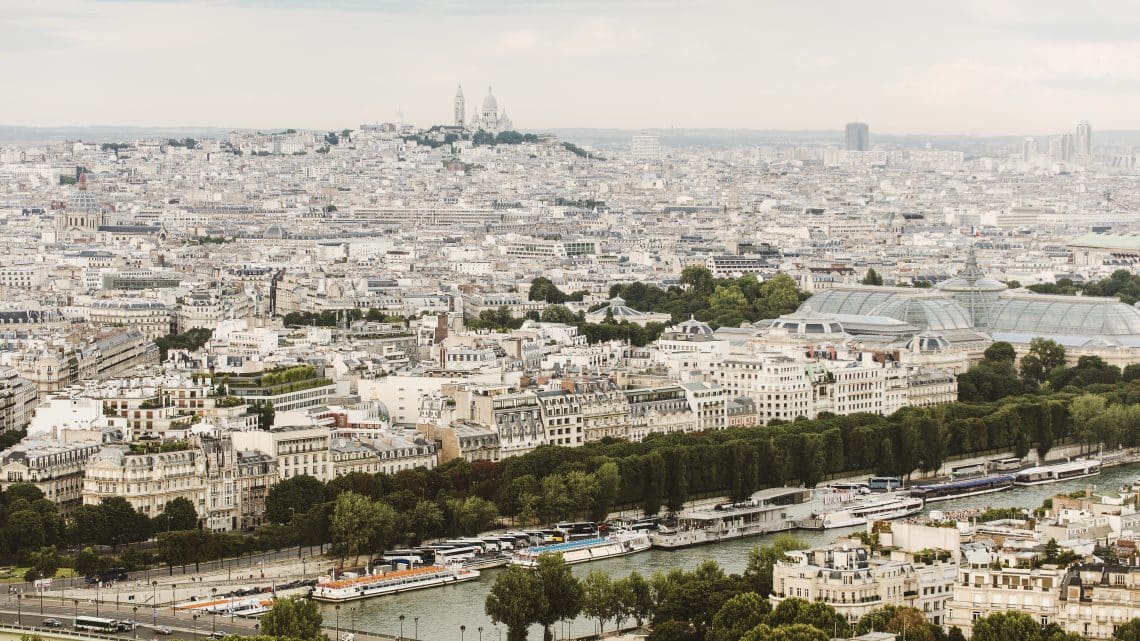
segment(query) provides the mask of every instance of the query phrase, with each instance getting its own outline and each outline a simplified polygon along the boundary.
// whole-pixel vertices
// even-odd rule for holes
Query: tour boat
[[[633,531],[621,531],[606,537],[597,537],[539,546],[514,552],[509,564],[535,568],[540,556],[544,554],[561,554],[567,564],[581,563],[631,554],[647,550],[651,545],[649,537],[645,532]]]
[[[976,478],[952,481],[915,487],[910,488],[910,495],[927,502],[934,502],[1001,491],[1012,488],[1014,483],[1014,477],[1010,475],[998,474]]]
[[[1027,468],[1018,472],[1014,476],[1014,485],[1025,486],[1040,485],[1094,476],[1101,473],[1101,462],[1097,460],[1079,460],[1063,463]]]
[[[812,490],[803,488],[772,488],[754,493],[747,501],[721,504],[712,507],[689,510],[677,515],[675,528],[659,526],[656,531],[649,534],[652,545],[659,548],[674,549],[732,539],[761,535],[791,529],[799,518],[810,509]]]
[[[428,566],[411,569],[344,579],[318,582],[314,588],[311,597],[315,600],[330,602],[340,602],[398,593],[414,590],[453,584],[477,579],[480,575],[479,571],[457,566]]]
[[[807,529],[827,529],[851,527],[865,524],[870,521],[898,519],[921,512],[923,505],[923,500],[909,496],[891,496],[887,498],[877,498],[873,500],[852,502],[839,509],[814,515],[800,523],[800,527]]]

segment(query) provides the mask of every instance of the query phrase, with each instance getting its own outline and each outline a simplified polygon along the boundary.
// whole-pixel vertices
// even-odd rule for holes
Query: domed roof
[[[287,231],[279,224],[271,224],[266,227],[263,233],[263,238],[270,239],[283,239],[287,237]]]
[[[998,302],[990,329],[995,332],[1012,333],[1051,337],[1077,336],[1094,337],[1132,337],[1140,335],[1140,309],[1123,303],[1116,298],[1079,296],[1045,295],[1015,290],[1003,293]]]
[[[771,327],[781,329],[793,334],[812,334],[827,335],[843,333],[843,326],[832,315],[815,312],[809,304],[805,303],[801,308],[794,312],[783,315],[771,322]]]
[[[912,337],[906,344],[906,350],[913,351],[916,349],[922,352],[939,352],[947,350],[950,346],[950,342],[941,335],[927,332],[923,332]]]
[[[482,108],[484,112],[497,112],[498,108],[497,101],[491,92],[491,88],[488,86],[488,95],[484,99],[482,103]]]
[[[675,331],[682,334],[690,336],[706,336],[711,337],[714,333],[711,327],[706,323],[700,321],[696,321],[692,316],[689,320],[683,322],[676,326]]]
[[[970,330],[974,325],[964,309],[954,300],[939,293],[932,292],[928,294],[912,295],[899,295],[881,304],[869,313],[873,316],[886,316],[900,320],[925,330],[936,331]]]
[[[969,251],[965,267],[954,277],[939,283],[936,287],[941,290],[952,292],[977,291],[1004,291],[1008,287],[1003,283],[986,277],[977,264],[975,251],[972,246]]]
[[[98,210],[98,205],[95,196],[90,192],[84,189],[80,189],[73,192],[66,209],[77,212],[94,212]]]

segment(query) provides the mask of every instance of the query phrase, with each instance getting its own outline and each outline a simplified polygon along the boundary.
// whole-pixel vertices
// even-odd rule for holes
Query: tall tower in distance
[[[454,102],[454,125],[460,127],[464,126],[465,108],[465,101],[462,90],[461,85],[458,87]]]
[[[861,152],[869,150],[870,144],[869,126],[865,123],[857,122],[847,123],[845,131],[846,145],[846,151],[857,151]]]
[[[1086,120],[1081,120],[1076,127],[1076,135],[1075,139],[1076,145],[1076,150],[1077,155],[1092,156],[1092,133],[1090,123]]]

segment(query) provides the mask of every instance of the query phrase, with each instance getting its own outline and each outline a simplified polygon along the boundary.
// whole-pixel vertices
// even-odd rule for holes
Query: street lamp
[[[96,616],[99,616],[99,594],[101,583],[101,581],[96,581],[96,595],[95,604]]]
[[[73,599],[74,613],[74,618],[78,619],[77,618],[78,614],[78,606],[79,600],[77,599]]]
[[[414,633],[415,637],[418,641],[419,637],[418,632],[418,622],[419,618],[420,617],[417,616],[413,617],[414,627]]]
[[[17,592],[16,597],[18,609],[18,614],[17,625],[22,625],[22,614],[21,599],[21,595]]]
[[[482,641],[482,636],[483,628],[484,627],[480,626],[478,628],[479,637],[479,641]]]
[[[217,607],[216,603],[212,603],[210,607],[211,611],[212,619],[212,635],[216,630],[216,613],[217,615],[216,607]],[[217,600],[216,599],[217,588],[211,588],[212,600],[213,601]]]
[[[198,637],[197,628],[197,621],[200,615],[198,614],[192,614],[193,624],[193,629],[194,637],[195,641],[197,641]]]
[[[349,610],[350,614],[350,624],[351,628],[355,633],[355,616],[356,608],[352,606]],[[402,614],[401,617],[402,620]]]
[[[463,641],[465,633],[466,626],[464,625],[460,625],[461,638],[460,641]]]
[[[157,606],[157,588],[158,582],[156,580],[152,582],[152,599],[151,603],[152,607],[152,627],[156,626]]]
[[[335,614],[335,637],[336,641],[340,641],[339,624],[339,612],[342,607],[338,604],[334,606]]]
[[[138,606],[136,605],[132,607],[132,629],[134,633],[134,638],[138,639],[137,638],[138,634],[137,629],[137,614]]]
[[[403,624],[404,626],[405,615],[402,614],[398,616],[400,624],[400,641],[402,641],[404,636],[404,631]]]
[[[176,607],[176,600],[177,602],[176,593],[176,584],[171,584],[172,596],[172,604],[171,602],[172,610],[172,616],[176,617],[177,612]]]

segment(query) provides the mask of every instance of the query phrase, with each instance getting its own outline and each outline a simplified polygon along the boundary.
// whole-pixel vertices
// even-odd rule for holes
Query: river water
[[[399,616],[404,614],[403,635],[426,641],[500,641],[500,631],[505,637],[505,628],[494,626],[484,612],[485,599],[499,569],[483,570],[479,580],[445,587],[416,591],[343,604],[339,612],[340,628],[393,635],[401,634]],[[713,560],[728,572],[743,572],[750,548],[769,542],[773,536],[757,537],[671,551],[653,549],[638,554],[571,566],[576,576],[583,577],[592,569],[604,570],[614,577],[625,576],[635,569],[647,578],[655,572],[679,568],[690,570],[706,560]],[[1016,487],[1008,491],[934,503],[934,509],[946,511],[974,508],[1007,507],[1037,508],[1046,498],[1094,486],[1116,488],[1140,476],[1140,467],[1132,464],[1108,469],[1099,476],[1067,482],[1029,487]],[[815,531],[792,531],[810,545],[821,545],[861,529],[861,527]],[[595,622],[579,619],[556,630],[556,638],[584,635],[595,631]],[[335,624],[338,616],[331,604],[321,604],[326,624]],[[529,638],[541,639],[540,629],[536,627]],[[467,626],[461,638],[460,625]]]

